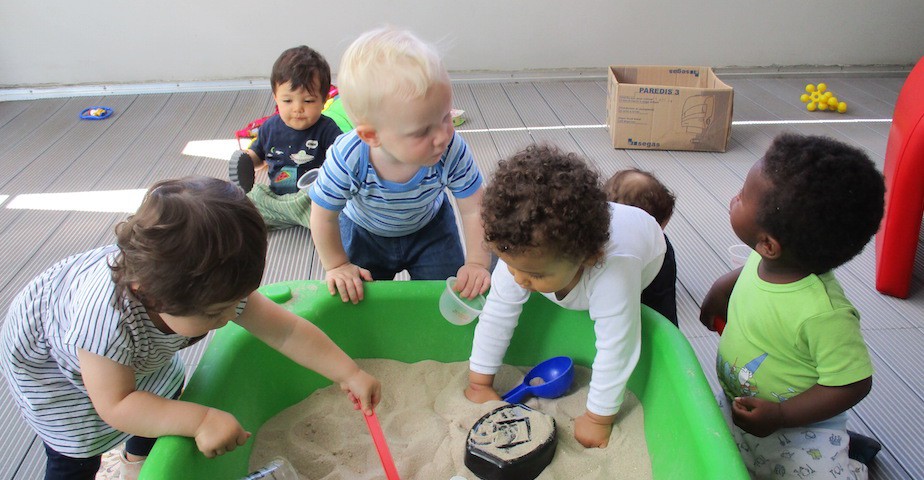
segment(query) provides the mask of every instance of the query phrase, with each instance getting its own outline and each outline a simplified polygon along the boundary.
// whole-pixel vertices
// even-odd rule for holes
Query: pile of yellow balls
[[[836,111],[844,114],[847,110],[847,106],[846,102],[839,101],[833,92],[827,90],[827,86],[824,82],[817,85],[813,84],[807,84],[805,88],[807,93],[801,95],[800,100],[805,103],[807,111]]]

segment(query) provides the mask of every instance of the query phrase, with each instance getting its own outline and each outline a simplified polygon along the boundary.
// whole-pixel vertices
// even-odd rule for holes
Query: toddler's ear
[[[601,248],[601,250],[595,253],[588,256],[582,264],[586,267],[593,267],[604,258],[604,252]]]
[[[360,124],[355,127],[355,130],[360,139],[371,147],[378,147],[380,143],[378,135],[376,130],[373,126],[366,124]]]
[[[782,254],[782,247],[778,240],[774,237],[766,233],[761,233],[758,238],[757,244],[755,246],[755,250],[764,258],[771,260],[779,259]]]

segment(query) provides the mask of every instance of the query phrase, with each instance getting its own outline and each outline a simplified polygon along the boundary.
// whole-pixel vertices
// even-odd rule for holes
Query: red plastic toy
[[[881,293],[901,298],[908,298],[915,256],[924,210],[924,167],[924,58],[921,58],[907,78],[897,99],[886,150],[884,172],[886,187],[886,203],[884,217],[876,238],[876,287]]]

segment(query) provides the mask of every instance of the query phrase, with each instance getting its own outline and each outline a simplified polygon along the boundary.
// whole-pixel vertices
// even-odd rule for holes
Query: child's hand
[[[372,281],[371,273],[367,270],[348,262],[326,272],[326,279],[330,294],[333,295],[339,293],[343,302],[349,302],[356,304],[364,298],[362,281]]]
[[[358,410],[363,410],[364,414],[371,415],[374,409],[381,400],[381,385],[379,381],[363,370],[359,370],[340,384],[341,391],[348,392],[349,400],[354,404],[354,408]]]
[[[464,391],[466,398],[475,403],[483,403],[494,400],[500,400],[502,399],[498,393],[490,386],[476,385],[470,384]]]
[[[482,374],[470,371],[469,376],[469,384],[464,393],[467,399],[476,403],[484,403],[488,401],[502,399],[493,387],[494,375]]]
[[[205,416],[195,432],[195,440],[198,448],[206,457],[211,458],[224,454],[233,450],[238,446],[243,445],[252,434],[244,430],[232,414],[209,407]]]
[[[484,293],[490,287],[491,274],[484,266],[473,263],[465,263],[457,272],[457,280],[454,289],[459,292],[461,297],[470,299],[474,298],[478,295]]]
[[[765,437],[780,429],[783,424],[782,404],[753,397],[736,397],[732,404],[732,415],[734,424],[750,434],[759,437]]]
[[[612,422],[616,416],[601,416],[588,411],[575,419],[575,439],[582,445],[587,448],[604,448],[608,445],[608,441],[612,430]]]
[[[735,284],[740,273],[741,269],[737,269],[726,274],[716,280],[703,299],[701,306],[700,319],[701,323],[708,329],[712,331],[716,331],[715,318],[727,319],[729,299]]]

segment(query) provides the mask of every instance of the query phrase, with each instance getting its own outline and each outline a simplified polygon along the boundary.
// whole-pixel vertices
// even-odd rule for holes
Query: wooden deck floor
[[[831,136],[863,147],[881,168],[894,105],[904,75],[867,73],[863,75],[786,76],[727,75],[722,78],[735,88],[734,125],[727,153],[710,153],[613,150],[605,126],[606,81],[602,78],[455,82],[454,106],[465,110],[466,123],[458,129],[471,146],[487,179],[500,159],[533,142],[550,142],[589,158],[604,176],[631,165],[652,171],[677,194],[676,212],[667,230],[677,251],[680,327],[696,350],[708,379],[716,387],[713,367],[717,336],[698,325],[698,305],[714,279],[730,268],[725,248],[738,242],[728,223],[728,201],[739,189],[750,166],[759,158],[777,133],[786,130]],[[69,98],[0,102],[0,270],[0,311],[5,312],[12,298],[29,279],[62,257],[114,241],[112,227],[138,205],[139,192],[156,180],[196,173],[225,179],[234,130],[273,110],[269,90],[235,91]],[[874,250],[871,243],[861,255],[836,271],[846,291],[862,313],[864,334],[877,369],[872,393],[851,412],[850,428],[879,438],[885,446],[872,469],[872,479],[924,479],[924,447],[920,439],[924,423],[924,287],[924,248],[919,248],[910,300],[900,300],[880,295],[874,288]],[[45,468],[41,443],[22,421],[7,392],[0,394],[0,479],[40,479]],[[322,278],[307,229],[292,229],[271,234],[266,283],[299,278]],[[806,112],[798,98],[805,84],[824,81],[851,105],[846,115]],[[79,121],[78,112],[95,104],[114,108],[114,117],[100,121]],[[202,350],[184,352],[188,365],[194,366]]]

